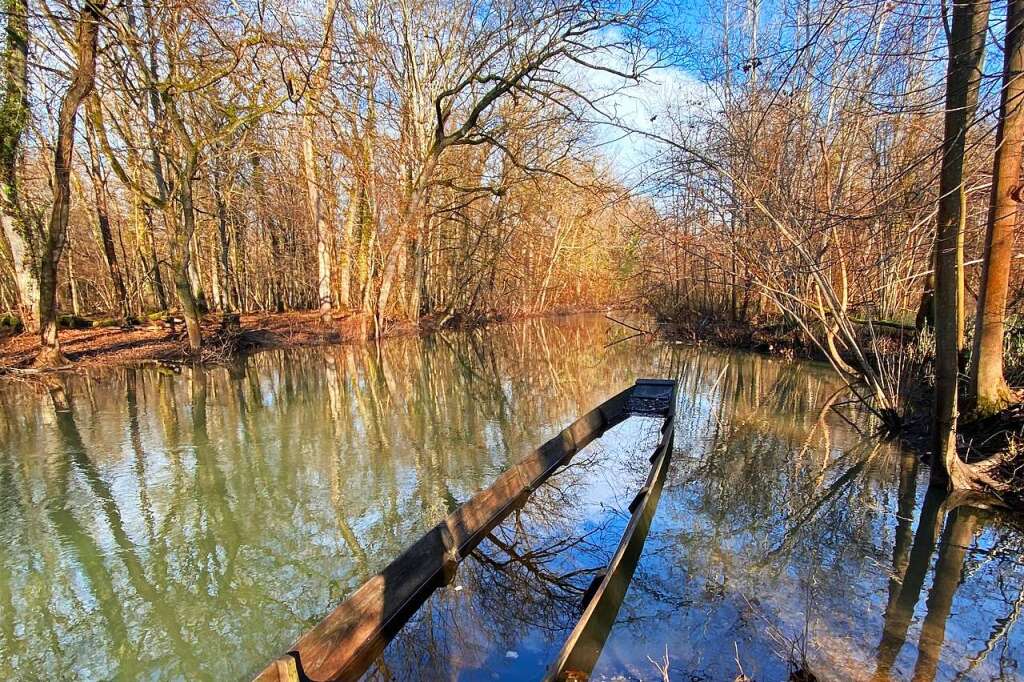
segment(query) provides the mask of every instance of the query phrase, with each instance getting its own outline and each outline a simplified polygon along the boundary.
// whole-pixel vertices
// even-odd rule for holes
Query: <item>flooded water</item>
[[[952,503],[927,490],[927,470],[914,459],[865,435],[866,418],[849,410],[830,371],[821,366],[635,339],[612,344],[624,331],[598,316],[577,316],[366,346],[260,353],[230,368],[173,373],[147,369],[120,369],[64,378],[48,387],[7,382],[0,397],[0,672],[12,679],[245,679],[260,668],[431,525],[577,416],[644,375],[680,379],[675,449],[656,515],[629,590],[593,674],[595,679],[663,680],[684,680],[785,680],[798,667],[823,679],[1024,680],[1024,636],[1017,624],[1024,601],[1024,535],[1018,522],[990,511]],[[591,446],[535,496],[519,518],[505,522],[461,567],[455,583],[434,595],[370,672],[382,679],[537,679],[577,617],[582,591],[614,550],[628,505],[648,466],[627,423]]]

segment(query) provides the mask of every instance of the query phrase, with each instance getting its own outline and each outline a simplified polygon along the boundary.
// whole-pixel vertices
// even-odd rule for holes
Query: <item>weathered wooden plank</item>
[[[322,621],[300,637],[290,652],[298,662],[298,668],[303,677],[313,680],[349,679],[358,676],[373,659],[381,653],[388,638],[401,628],[406,618],[414,612],[439,583],[444,582],[446,566],[453,566],[456,560],[454,544],[447,526],[442,522],[430,530],[376,576],[365,583]]]
[[[577,450],[581,450],[587,445],[605,432],[605,420],[604,416],[599,409],[594,409],[577,419],[568,429],[573,438]]]
[[[289,654],[285,654],[274,661],[263,670],[254,680],[254,682],[300,682],[300,678],[296,660]]]
[[[514,466],[500,475],[491,486],[479,492],[447,517],[446,521],[460,558],[467,556],[486,534],[490,532],[518,502],[525,493],[529,483],[519,466]]]
[[[601,404],[597,409],[603,416],[605,424],[605,429],[607,430],[620,423],[628,417],[627,406],[633,387],[630,387]]]

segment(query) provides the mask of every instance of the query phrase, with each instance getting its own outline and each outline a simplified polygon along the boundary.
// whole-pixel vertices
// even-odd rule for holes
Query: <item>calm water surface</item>
[[[741,672],[759,681],[784,680],[797,665],[825,679],[1024,680],[1024,638],[1017,622],[1024,603],[1024,534],[1012,518],[947,501],[927,490],[927,470],[913,458],[861,434],[867,420],[842,406],[833,377],[821,366],[637,340],[615,343],[623,331],[599,317],[582,316],[499,326],[479,332],[387,341],[383,345],[260,353],[230,368],[170,373],[149,369],[115,370],[70,377],[49,389],[8,382],[0,392],[0,674],[13,679],[243,679],[251,675],[428,527],[578,415],[642,376],[672,376],[681,380],[674,458],[643,555],[594,676],[598,679],[661,680],[665,665],[672,680],[732,680]],[[381,679],[535,679],[573,623],[581,588],[614,549],[627,505],[647,470],[641,432],[606,435],[535,496],[518,523],[505,524],[461,567],[458,583],[436,594],[370,673]],[[531,562],[507,561],[522,546],[532,547]]]

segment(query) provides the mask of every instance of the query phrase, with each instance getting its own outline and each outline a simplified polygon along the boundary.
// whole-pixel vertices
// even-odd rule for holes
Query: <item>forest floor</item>
[[[312,346],[341,343],[361,338],[360,323],[364,321],[353,317],[343,318],[330,323],[322,323],[318,311],[290,311],[282,313],[241,314],[238,328],[226,334],[222,327],[220,315],[206,315],[203,321],[204,350],[200,360],[207,362],[223,359],[233,351]],[[196,361],[195,356],[189,353],[182,323],[171,327],[162,322],[148,322],[131,328],[109,327],[60,330],[61,347],[70,364],[61,369],[80,369],[151,362],[172,363]],[[36,335],[23,333],[10,333],[0,337],[0,373],[29,369],[40,346]],[[387,336],[414,333],[415,326],[393,327]]]

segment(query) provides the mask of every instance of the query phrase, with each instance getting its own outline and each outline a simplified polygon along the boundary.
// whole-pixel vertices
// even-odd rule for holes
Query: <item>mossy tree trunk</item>
[[[4,0],[1,11],[6,17],[6,38],[2,55],[2,78],[0,94],[0,223],[11,254],[18,300],[18,313],[26,329],[31,332],[37,331],[37,312],[39,295],[36,251],[34,235],[30,234],[30,225],[23,213],[18,190],[17,166],[20,157],[21,139],[29,124],[27,61],[29,34],[26,0]]]

